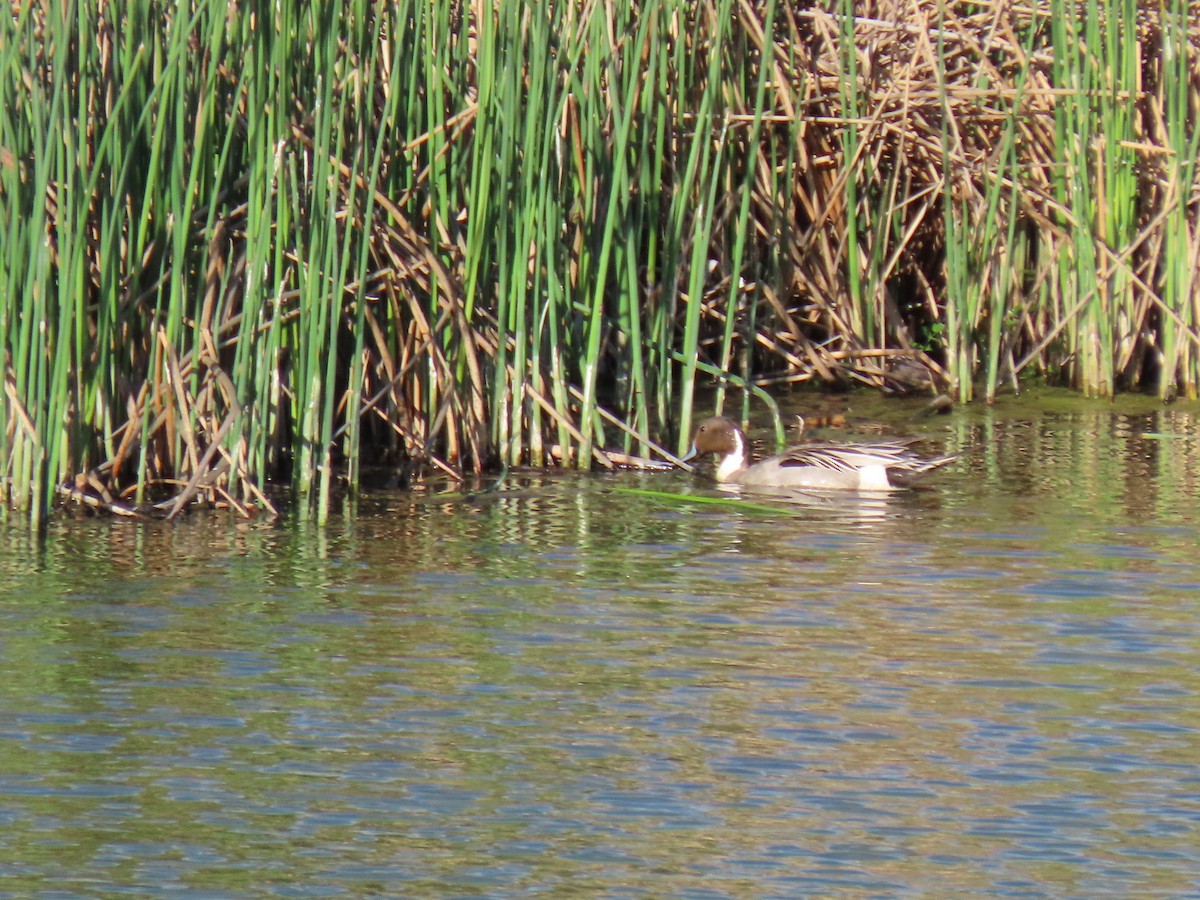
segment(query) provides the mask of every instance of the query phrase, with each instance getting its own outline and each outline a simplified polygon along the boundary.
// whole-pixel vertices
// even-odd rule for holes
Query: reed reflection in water
[[[1015,406],[965,411],[921,427],[939,449],[963,454],[954,469],[886,499],[806,498],[779,517],[746,508],[661,502],[627,488],[716,496],[714,487],[685,474],[518,478],[494,496],[379,494],[326,530],[295,520],[246,526],[200,516],[174,526],[58,520],[44,544],[7,529],[0,581],[0,889],[9,897],[103,892],[296,895],[793,897],[817,895],[1182,896],[1196,893],[1200,858],[1200,713],[1196,416],[1184,409],[1135,413],[1098,405],[1028,413]]]

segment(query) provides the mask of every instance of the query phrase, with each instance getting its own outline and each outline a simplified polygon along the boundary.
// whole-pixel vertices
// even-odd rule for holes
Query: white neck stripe
[[[734,448],[720,460],[716,473],[716,481],[721,482],[726,482],[736,473],[745,467],[745,449],[741,434],[736,431],[733,432]]]

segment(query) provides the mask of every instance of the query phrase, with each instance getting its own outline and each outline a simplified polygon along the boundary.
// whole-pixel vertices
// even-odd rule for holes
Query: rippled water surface
[[[298,519],[246,525],[199,514],[177,526],[58,519],[41,545],[10,525],[0,535],[0,896],[487,896],[752,898],[813,896],[1200,897],[1200,418],[1185,408],[1145,413],[1075,401],[1062,407],[972,409],[914,424],[905,405],[884,407],[896,428],[930,437],[929,450],[963,453],[955,467],[891,497],[703,504],[684,497],[729,497],[682,473],[513,478],[502,492],[477,498],[391,493],[364,500],[323,530]]]

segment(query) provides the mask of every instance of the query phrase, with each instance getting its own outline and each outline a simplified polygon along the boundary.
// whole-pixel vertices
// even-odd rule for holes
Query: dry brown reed
[[[946,266],[947,208],[962,212],[960,227],[984,240],[971,281],[982,296],[1002,292],[998,332],[1003,376],[1013,383],[1025,371],[1103,393],[1116,388],[1137,389],[1150,374],[1192,397],[1196,392],[1195,369],[1180,370],[1162,356],[1161,323],[1181,317],[1162,297],[1164,275],[1169,271],[1167,231],[1182,224],[1187,283],[1180,290],[1193,307],[1200,302],[1200,169],[1178,149],[1168,128],[1182,92],[1191,149],[1200,113],[1200,6],[1189,4],[1185,39],[1178,33],[1174,51],[1186,53],[1187,79],[1169,86],[1164,67],[1164,28],[1178,27],[1159,3],[1139,2],[1129,44],[1136,52],[1133,85],[1114,79],[1085,88],[1061,80],[1074,71],[1055,61],[1053,18],[1083,15],[1083,4],[989,2],[945,5],[925,0],[852,3],[854,19],[807,4],[787,4],[784,29],[773,46],[773,127],[794,132],[796,156],[788,186],[788,221],[770,232],[779,204],[770,145],[750,148],[759,174],[755,199],[761,237],[787,240],[786,276],[767,294],[774,316],[760,345],[779,352],[779,378],[835,382],[846,375],[883,387],[889,383],[887,358],[914,354],[944,381],[964,380],[946,358],[946,322],[961,298],[951,295]],[[1102,270],[1126,272],[1126,295],[1102,298],[1112,326],[1113,381],[1106,388],[1087,382],[1074,333],[1094,299],[1079,288],[1073,296],[1056,277],[1060,262],[1075,259],[1080,228],[1087,232]],[[1107,134],[1098,126],[1086,138],[1084,179],[1094,192],[1093,221],[1080,221],[1078,198],[1062,193],[1066,138],[1056,118],[1065,105],[1100,101],[1130,111],[1129,134]],[[1104,177],[1114,149],[1105,142],[1120,142],[1133,183],[1132,200],[1133,227],[1129,235],[1106,235]],[[739,14],[748,35],[761,47],[760,4],[742,3]],[[1081,34],[1073,51],[1105,61],[1105,47],[1089,45]],[[849,33],[853,33],[853,116],[847,108]],[[1194,317],[1185,321],[1185,343],[1200,344]],[[985,227],[990,199],[998,185],[996,225]],[[977,339],[985,337],[986,314],[970,314]],[[1012,129],[1012,162],[1003,159],[1006,129]],[[853,221],[845,206],[852,195],[859,203]],[[742,103],[731,111],[746,120],[752,111]],[[1103,40],[1117,23],[1105,21],[1098,31]],[[1011,222],[1020,247],[1004,233]],[[1171,208],[1184,211],[1177,221],[1166,214]],[[855,132],[850,156],[845,134]]]

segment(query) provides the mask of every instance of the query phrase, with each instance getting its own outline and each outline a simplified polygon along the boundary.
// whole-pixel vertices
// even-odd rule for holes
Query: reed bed
[[[1072,383],[1090,395],[1137,389],[1195,398],[1200,380],[1200,14],[1184,0],[1038,0],[1032,4],[705,2],[416,2],[317,4],[280,0],[271,20],[241,5],[196,0],[16,4],[0,21],[0,347],[0,509],[26,509],[35,525],[61,500],[124,514],[176,516],[197,501],[250,512],[274,509],[270,486],[287,484],[319,520],[371,464],[459,479],[497,464],[612,466],[609,450],[668,457],[686,442],[698,387],[717,386],[717,403],[772,402],[765,388],[804,381],[954,392],[963,401],[1033,377]]]

